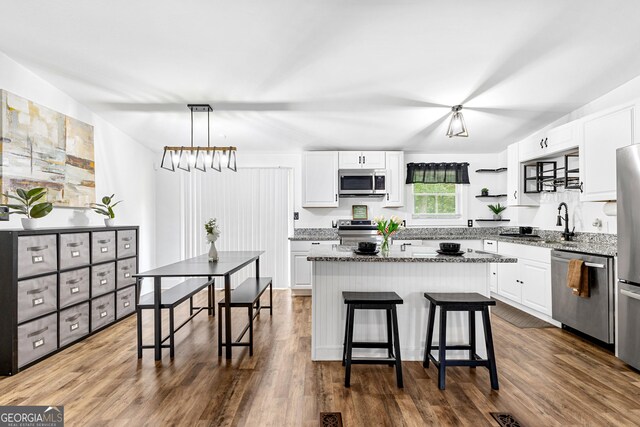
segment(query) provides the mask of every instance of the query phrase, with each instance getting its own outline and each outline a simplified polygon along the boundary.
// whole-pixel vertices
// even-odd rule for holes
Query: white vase
[[[493,219],[496,220],[500,220],[502,219],[502,215],[500,214],[493,214]]]
[[[113,227],[115,224],[115,219],[111,218],[105,218],[104,220],[106,228],[107,227]]]
[[[215,241],[217,240],[217,236],[212,234],[208,234],[206,239],[210,242],[210,246],[208,254],[208,258],[210,262],[214,262],[218,260],[218,254],[217,250],[215,246]]]
[[[21,218],[22,225],[25,230],[32,230],[37,228],[37,224],[36,219],[32,218]]]

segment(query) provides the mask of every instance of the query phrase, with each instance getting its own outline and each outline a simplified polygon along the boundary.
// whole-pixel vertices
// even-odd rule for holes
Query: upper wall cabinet
[[[596,114],[586,118],[583,122],[583,136],[580,148],[580,171],[583,178],[583,192],[581,196],[581,201],[599,201],[616,200],[616,149],[634,143],[633,126],[637,105],[627,105]]]
[[[528,161],[534,159],[547,157],[579,146],[579,141],[578,135],[579,125],[575,122],[571,122],[566,124],[552,129],[548,131],[539,133],[519,143],[519,156],[520,162]]]
[[[405,174],[404,153],[399,151],[385,152],[385,159],[387,172],[386,179],[386,185],[387,193],[384,200],[384,207],[400,207],[404,206],[405,184]]]
[[[518,143],[510,144],[507,150],[507,206],[535,206],[539,205],[539,196],[528,194],[524,192],[524,168],[520,162],[519,149],[520,147]]]
[[[339,169],[386,169],[385,156],[385,151],[339,151]]]
[[[338,207],[338,152],[332,151],[317,151],[313,152],[304,152],[302,159],[302,207]]]

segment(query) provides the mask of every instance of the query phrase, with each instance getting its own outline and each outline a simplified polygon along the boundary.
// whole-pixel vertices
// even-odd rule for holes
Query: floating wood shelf
[[[485,169],[478,169],[474,172],[479,173],[498,173],[507,171],[507,169],[506,167],[502,167],[502,168],[493,169],[489,169],[483,168]]]
[[[499,194],[495,195],[477,195],[474,197],[479,198],[496,198],[505,197],[508,195],[504,194]]]
[[[474,221],[481,222],[507,222],[511,220],[509,219],[477,219]]]

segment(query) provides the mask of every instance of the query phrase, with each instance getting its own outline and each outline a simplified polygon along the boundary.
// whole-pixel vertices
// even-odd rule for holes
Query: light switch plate
[[[467,222],[468,227],[473,227],[473,220],[468,220],[468,224]]]
[[[294,212],[294,220],[299,220],[299,212]]]
[[[0,206],[0,221],[9,221],[9,208],[5,206]]]

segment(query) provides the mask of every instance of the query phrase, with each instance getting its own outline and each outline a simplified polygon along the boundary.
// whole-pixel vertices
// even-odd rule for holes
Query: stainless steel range
[[[340,245],[356,246],[360,242],[375,242],[379,244],[382,242],[382,237],[377,234],[377,228],[372,220],[338,220],[338,235],[340,238]]]

